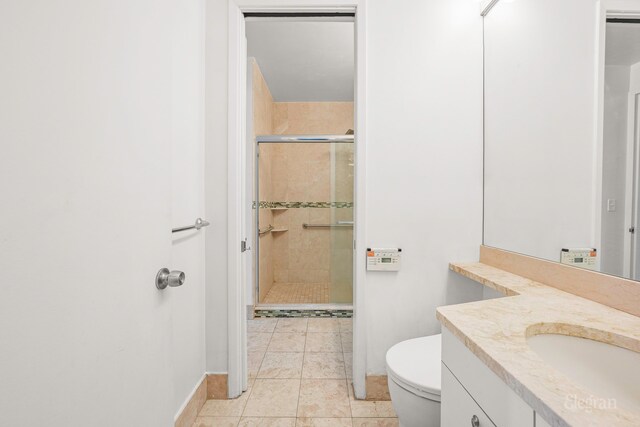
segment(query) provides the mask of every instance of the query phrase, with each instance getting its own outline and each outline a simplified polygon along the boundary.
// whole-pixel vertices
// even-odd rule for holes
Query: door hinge
[[[245,239],[241,241],[241,253],[243,253],[251,249],[247,244],[247,238],[245,238]]]

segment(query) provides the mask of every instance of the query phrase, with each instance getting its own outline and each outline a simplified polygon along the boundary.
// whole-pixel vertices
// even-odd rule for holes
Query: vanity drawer
[[[442,369],[441,427],[458,427],[462,426],[483,427],[496,427],[489,418],[468,393],[450,371],[443,362]]]
[[[534,427],[534,410],[527,404],[478,358],[456,337],[444,327],[442,333],[442,359],[443,363],[477,404],[488,416],[493,423],[499,427]],[[442,398],[442,406],[450,404],[446,401],[448,393],[444,379],[444,369],[443,371]],[[468,419],[463,425],[471,425]]]

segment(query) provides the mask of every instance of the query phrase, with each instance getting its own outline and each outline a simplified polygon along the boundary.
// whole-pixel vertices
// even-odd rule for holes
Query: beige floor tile
[[[340,332],[340,326],[337,318],[310,318],[308,324],[308,332]]]
[[[285,333],[301,333],[307,332],[308,322],[308,318],[282,318],[278,319],[276,328],[274,332]]]
[[[198,415],[202,417],[237,417],[241,416],[247,402],[250,391],[247,391],[239,397],[235,399],[223,400],[207,400]]]
[[[247,335],[247,352],[262,352],[266,351],[273,333],[255,332],[248,332]]]
[[[351,412],[353,417],[366,418],[392,418],[397,416],[393,408],[391,401],[374,401],[352,400],[351,403]]]
[[[271,304],[283,304],[281,303],[292,304],[329,303],[330,284],[325,282],[321,283],[274,283],[267,294],[264,299],[264,303]],[[288,279],[293,280],[292,271],[289,271]],[[300,271],[300,273],[310,274],[313,270],[309,271]],[[303,278],[301,277],[294,280],[299,280]]]
[[[399,427],[398,419],[392,418],[353,418],[352,423],[353,421],[353,427]]]
[[[273,379],[277,378],[281,378],[285,379],[290,378],[300,378],[303,367],[303,359],[304,353],[300,352],[295,353],[279,352],[269,352],[265,354],[259,373],[258,372],[257,378],[269,378]]]
[[[341,338],[341,344],[343,348],[343,351],[348,352],[353,351],[353,347],[352,332],[341,332],[340,336]]]
[[[310,352],[342,352],[342,345],[339,333],[322,332],[320,333],[308,333],[307,336],[305,351]]]
[[[352,418],[298,418],[297,421],[296,427],[352,427]]]
[[[346,380],[320,379],[303,379],[301,382],[299,402],[298,403],[298,417],[313,418],[330,418],[335,417],[342,418],[351,416]]]
[[[268,352],[300,352],[304,351],[305,346],[306,334],[304,333],[274,333],[272,338],[268,347]]]
[[[238,427],[295,427],[296,423],[296,418],[267,418],[247,417],[243,417],[240,421]]]
[[[355,399],[352,386],[349,386],[348,391],[350,400],[352,417],[357,418],[392,418],[397,417],[391,401],[368,401]]]
[[[192,426],[193,427],[235,427],[238,425],[240,418],[238,417],[202,417],[198,416]]]
[[[273,333],[277,323],[279,319],[263,318],[254,319],[248,320],[248,333],[256,332],[267,333]]]
[[[248,370],[249,378],[255,378],[259,372],[265,353],[266,352],[248,352]]]
[[[303,378],[336,379],[342,379],[346,378],[345,366],[344,361],[344,357],[342,353],[305,353],[302,375]]]
[[[295,417],[300,387],[300,380],[294,379],[256,379],[253,385],[249,399],[242,415],[245,417]]]
[[[352,331],[353,319],[351,318],[339,318],[338,321],[341,333],[342,332],[348,332]]]
[[[353,377],[353,353],[349,352],[346,352],[343,354],[344,358],[345,370],[347,379],[352,379]]]

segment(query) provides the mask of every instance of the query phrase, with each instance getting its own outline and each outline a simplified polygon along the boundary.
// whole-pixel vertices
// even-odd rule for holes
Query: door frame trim
[[[636,119],[640,102],[640,88],[630,88],[627,104],[627,138],[626,147],[627,153],[626,164],[625,195],[625,229],[638,223],[638,213],[637,208],[639,204],[638,200],[633,195],[634,189],[637,190],[638,183],[640,182],[640,170],[637,169],[640,165],[640,147],[638,143],[638,136],[636,133]],[[631,255],[635,254],[637,233],[629,236],[625,230],[624,248],[623,272],[624,276],[634,280],[637,274],[635,262],[635,256],[633,260]]]
[[[366,118],[366,0],[313,0],[307,3],[300,0],[262,0],[258,6],[255,0],[229,0],[228,7],[228,155],[228,236],[227,240],[228,256],[228,326],[228,397],[238,397],[247,386],[246,311],[246,288],[242,282],[243,269],[239,246],[242,235],[242,210],[240,192],[246,190],[241,187],[244,158],[242,148],[246,135],[243,129],[246,117],[246,82],[242,81],[242,68],[246,69],[246,58],[240,57],[244,35],[244,12],[266,13],[274,12],[355,12],[355,54],[356,60],[355,83],[355,132],[357,143],[355,147],[354,265],[353,338],[353,377],[354,393],[357,398],[366,398],[365,375],[366,370],[365,289],[364,285],[366,270],[364,251],[366,244],[365,240]]]

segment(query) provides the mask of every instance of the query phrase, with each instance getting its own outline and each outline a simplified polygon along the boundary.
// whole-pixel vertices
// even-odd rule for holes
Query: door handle
[[[157,274],[155,283],[157,288],[158,289],[162,290],[168,287],[177,287],[183,285],[185,281],[185,276],[184,272],[175,270],[171,271],[166,268],[161,268]]]

